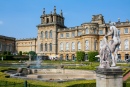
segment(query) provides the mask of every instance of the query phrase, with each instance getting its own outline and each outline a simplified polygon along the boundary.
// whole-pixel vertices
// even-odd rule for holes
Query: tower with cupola
[[[54,6],[54,8],[53,13],[51,10],[50,14],[46,14],[45,8],[44,7],[43,12],[41,16],[40,15],[41,21],[42,22],[38,25],[37,26],[38,30],[37,43],[37,53],[41,55],[45,55],[49,56],[54,55],[52,56],[57,55],[57,47],[58,49],[57,45],[58,46],[57,42],[58,44],[58,39],[56,38],[58,38],[57,34],[58,36],[57,32],[59,28],[65,28],[64,21],[64,20],[62,9],[59,15],[56,11],[56,6]]]

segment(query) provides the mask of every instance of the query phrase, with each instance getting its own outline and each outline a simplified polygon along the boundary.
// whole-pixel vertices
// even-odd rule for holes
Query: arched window
[[[50,30],[49,34],[51,35],[49,35],[51,39],[52,37],[52,30]]]
[[[40,47],[40,51],[43,51],[43,44],[41,42]]]
[[[69,43],[67,41],[66,46],[66,50],[69,50]]]
[[[125,50],[128,50],[129,48],[129,41],[126,39],[124,42],[124,46]]]
[[[60,60],[63,60],[63,54],[60,54]]]
[[[78,42],[78,50],[81,50],[81,44],[82,43]]]
[[[41,37],[43,40],[44,35],[43,31],[41,31]]]
[[[86,45],[86,50],[89,50],[89,41],[87,39],[85,43]]]
[[[69,60],[69,56],[70,55],[66,54],[66,60]]]
[[[47,18],[47,23],[49,23],[49,18]]]
[[[89,30],[90,29],[86,28],[86,34],[89,34]]]
[[[60,43],[60,50],[63,51],[63,43]]]
[[[76,43],[72,42],[72,51],[76,50],[75,49],[75,44]]]
[[[72,54],[72,58],[70,59],[75,60],[75,56],[76,55]]]
[[[48,38],[48,33],[49,32],[45,31],[45,38]]]
[[[50,43],[50,51],[52,51],[52,43]]]
[[[47,51],[47,43],[45,43],[45,51]]]

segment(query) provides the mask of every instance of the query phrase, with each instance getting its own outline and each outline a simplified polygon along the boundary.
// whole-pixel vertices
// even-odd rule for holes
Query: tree
[[[98,55],[98,51],[90,51],[89,53],[88,51],[88,56],[89,62],[92,62],[97,60],[99,59],[94,56]]]
[[[19,55],[22,55],[22,51],[19,51]]]
[[[36,56],[36,52],[34,51],[29,51],[28,55],[29,54],[32,56]]]
[[[84,51],[77,51],[76,54],[77,61],[84,61],[85,53]]]

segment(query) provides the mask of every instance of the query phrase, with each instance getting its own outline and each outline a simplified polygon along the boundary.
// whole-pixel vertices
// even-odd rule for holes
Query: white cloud
[[[2,23],[4,22],[0,20],[0,25],[4,24]]]

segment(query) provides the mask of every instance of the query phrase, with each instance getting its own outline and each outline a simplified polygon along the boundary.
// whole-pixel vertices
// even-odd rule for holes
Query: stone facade
[[[96,50],[99,51],[100,49],[100,43],[103,37],[109,30],[109,23],[105,23],[105,22],[104,18],[102,14],[94,15],[93,14],[91,22],[86,23],[82,23],[80,26],[70,27],[69,28],[64,25],[64,19],[62,9],[59,15],[56,12],[56,7],[54,7],[54,11],[49,14],[46,14],[44,8],[43,13],[40,17],[41,18],[41,22],[38,26],[37,24],[38,32],[36,43],[35,45],[36,47],[36,52],[41,55],[46,55],[50,57],[53,56],[53,57],[57,57],[61,59],[68,60],[74,60],[74,59],[76,55],[76,51],[81,50],[86,52],[85,60],[86,59],[87,61],[87,52]],[[119,59],[125,60],[125,59],[129,58],[130,53],[130,49],[129,45],[130,41],[130,23],[127,19],[126,22],[120,22],[120,20],[119,19],[117,23],[116,21],[116,26],[119,30],[121,41],[121,45],[119,48],[118,55]],[[30,49],[29,44],[28,47],[21,46],[17,45],[17,50],[20,51],[26,51]],[[18,40],[15,42],[20,44],[22,43],[27,41],[25,40],[18,41]],[[112,37],[108,37],[108,40],[112,39],[110,38]]]
[[[35,51],[36,53],[36,46],[37,42],[36,44],[37,40],[36,38],[26,38],[24,39],[20,39],[16,40],[16,49],[17,53],[20,51],[24,52]]]
[[[12,53],[16,52],[15,51],[15,38],[11,37],[4,36],[0,35],[0,53],[1,53],[5,51],[10,51]]]

